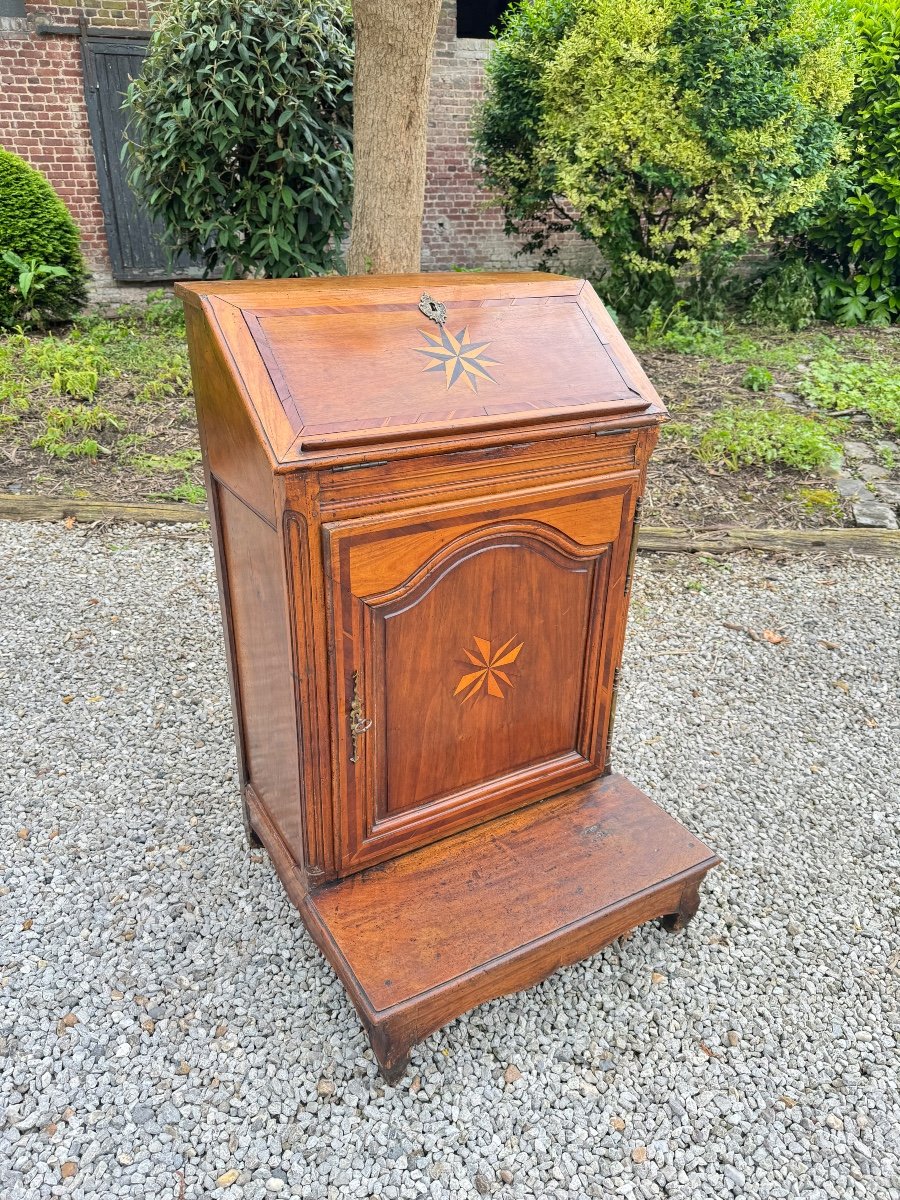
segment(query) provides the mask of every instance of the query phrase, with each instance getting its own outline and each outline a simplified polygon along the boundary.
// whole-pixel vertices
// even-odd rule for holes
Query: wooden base
[[[484,1001],[531,986],[559,968],[585,958],[638,925],[659,917],[672,932],[686,926],[698,908],[700,882],[720,858],[623,777],[610,775],[308,893],[257,797],[247,790],[250,818],[311,934],[343,982],[363,1022],[384,1076],[391,1082],[403,1075],[412,1047],[440,1027]]]

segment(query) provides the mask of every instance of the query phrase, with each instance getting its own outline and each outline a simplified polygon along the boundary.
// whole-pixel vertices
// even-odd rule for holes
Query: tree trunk
[[[354,80],[354,192],[348,265],[351,274],[416,272],[420,269],[421,233],[424,202],[428,90],[431,62],[441,0],[354,0],[353,9],[356,50]]]

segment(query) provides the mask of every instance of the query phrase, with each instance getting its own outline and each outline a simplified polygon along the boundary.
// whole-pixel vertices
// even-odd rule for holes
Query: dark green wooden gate
[[[128,84],[140,71],[150,35],[136,30],[125,36],[92,36],[89,29],[83,29],[82,41],[85,93],[93,147],[96,161],[100,196],[113,275],[116,280],[134,282],[166,281],[175,278],[196,277],[202,274],[202,268],[183,255],[171,262],[159,236],[160,228],[133,192],[127,181],[127,167],[121,156],[127,118],[121,104]]]

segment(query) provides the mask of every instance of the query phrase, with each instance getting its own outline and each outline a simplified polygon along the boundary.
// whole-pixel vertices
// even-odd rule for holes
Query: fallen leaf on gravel
[[[845,693],[849,693],[850,689],[849,685],[845,682],[841,680],[833,681],[833,685],[836,689],[840,690]]]
[[[701,1041],[699,1044],[700,1048],[707,1057],[721,1060],[721,1056],[711,1049],[705,1042]]]
[[[666,981],[666,976],[659,972],[655,971],[651,973],[651,983],[656,984]]]
[[[873,729],[878,728],[878,721],[870,716],[865,719],[865,723],[868,727]]]
[[[70,515],[64,519],[63,523],[66,529],[71,530],[75,527],[76,523],[76,518]]]
[[[72,695],[65,695],[61,697],[64,704],[68,704],[72,702],[76,698]]]
[[[33,919],[29,918],[24,921],[21,928],[25,931],[32,929],[33,925]]]
[[[152,1019],[148,1017],[141,1022],[141,1028],[146,1032],[151,1035],[155,1032],[155,1023]]]
[[[840,649],[840,645],[833,642],[820,639],[819,644],[825,648],[829,650],[836,650]]]
[[[778,1098],[786,1107],[791,1108],[795,1107],[797,1102],[791,1098],[785,1095],[783,1095]]]
[[[48,836],[48,840],[52,840],[59,836],[59,829],[54,829],[50,831]]]
[[[239,1177],[239,1171],[236,1169],[232,1169],[217,1177],[216,1182],[217,1186],[224,1188],[229,1186],[236,1182]]]
[[[772,630],[764,629],[762,632],[762,639],[768,643],[774,645],[779,645],[789,640],[786,636]]]

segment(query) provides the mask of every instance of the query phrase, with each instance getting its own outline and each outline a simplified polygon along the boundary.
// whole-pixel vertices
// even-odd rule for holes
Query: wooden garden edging
[[[1,495],[0,500],[0,519],[44,521],[54,521],[72,517],[83,522],[108,521],[124,521],[142,523],[194,523],[208,520],[207,507],[177,502],[124,503],[100,500],[54,498],[29,495]]]
[[[849,554],[868,557],[900,558],[900,531],[865,528],[822,529],[812,530],[730,528],[699,530],[644,526],[640,530],[639,549],[643,551],[720,554],[749,549],[785,553],[806,553]],[[8,494],[0,496],[0,519],[44,521],[55,521],[73,517],[78,521],[89,522],[121,521],[140,523],[198,523],[208,520],[206,507],[181,503],[150,502],[134,504],[99,500],[49,498],[38,496]]]

